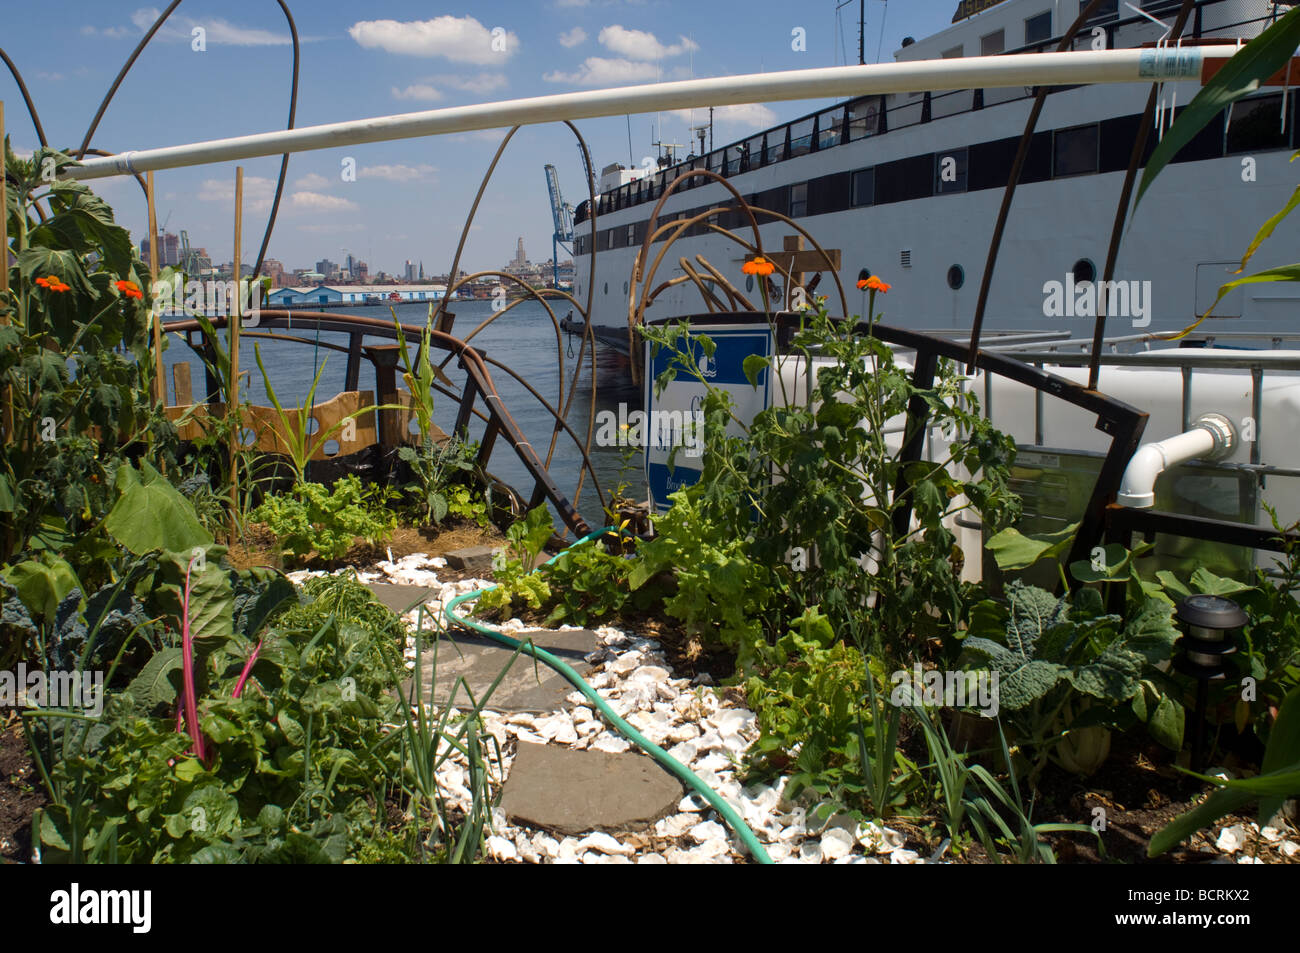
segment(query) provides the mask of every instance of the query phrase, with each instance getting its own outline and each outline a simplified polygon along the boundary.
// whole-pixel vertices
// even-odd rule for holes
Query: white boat
[[[592,323],[618,326],[627,323],[630,277],[654,207],[668,183],[690,168],[720,172],[750,203],[788,215],[843,258],[838,277],[847,290],[850,315],[864,309],[858,278],[875,273],[893,286],[884,307],[886,321],[911,328],[959,331],[969,329],[1004,188],[1033,100],[1031,87],[887,94],[851,99],[661,169],[632,171],[610,166],[603,177],[593,250],[589,201],[576,210],[576,295],[584,299],[591,255],[596,252]],[[1289,159],[1296,145],[1300,97],[1278,86],[1236,104],[1180,154],[1145,196],[1124,238],[1115,276],[1125,294],[1107,325],[1108,334],[1179,331],[1208,309],[1262,222],[1285,204],[1297,182]],[[1149,83],[1057,87],[1047,96],[1013,206],[987,306],[985,328],[1091,334],[1095,310],[1082,289],[1102,271],[1121,185],[1150,88]],[[1006,0],[962,5],[958,12],[985,7],[939,33],[905,45],[894,54],[899,63],[1053,50],[1080,10],[1079,0]],[[1180,0],[1140,0],[1107,3],[1076,39],[1075,49],[1130,48],[1158,44],[1176,15]],[[1199,330],[1203,333],[1300,331],[1295,318],[1300,285],[1264,284],[1233,292]],[[1186,45],[1244,41],[1255,36],[1290,6],[1261,0],[1201,0],[1184,32]],[[702,255],[732,281],[754,289],[739,269],[745,250],[701,224],[675,245],[654,284],[683,274],[676,260]],[[667,197],[660,223],[732,201],[724,186],[698,178]],[[656,296],[647,320],[705,311],[695,287],[684,282]],[[1251,264],[1261,269],[1288,262],[1298,224],[1288,221]],[[1159,115],[1165,125],[1200,89],[1196,82],[1167,82]],[[779,250],[790,226],[770,221],[761,228],[765,248]],[[829,274],[816,289],[839,307]],[[742,233],[742,217],[732,212],[718,223]]]

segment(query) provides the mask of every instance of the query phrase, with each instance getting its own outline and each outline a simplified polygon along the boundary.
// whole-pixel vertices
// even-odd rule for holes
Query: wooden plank
[[[187,406],[193,403],[191,372],[191,366],[185,362],[178,362],[173,367],[174,406]]]
[[[285,439],[293,435],[292,419],[287,431],[274,408],[242,403],[239,408],[241,429],[251,430],[256,438],[240,448],[282,454],[286,452]],[[354,453],[379,442],[374,410],[355,417],[354,427],[344,426],[320,446],[310,458],[316,460]],[[329,430],[353,413],[375,403],[373,393],[368,391],[343,392],[328,401],[317,404],[309,420],[316,420],[317,428],[310,430],[313,435]],[[205,422],[208,417],[223,417],[227,409],[221,404],[192,404],[167,407],[164,412],[174,423],[189,414],[190,418],[177,429],[181,440],[196,440],[205,433]],[[338,452],[332,455],[324,452],[330,440],[339,443]]]

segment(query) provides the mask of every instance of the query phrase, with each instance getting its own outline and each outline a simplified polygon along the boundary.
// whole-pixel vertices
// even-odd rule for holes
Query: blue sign
[[[750,383],[744,372],[744,361],[754,354],[771,360],[775,352],[772,328],[765,322],[744,325],[691,325],[690,352],[699,369],[699,377],[682,367],[674,351],[662,347],[652,357],[650,343],[646,343],[645,378],[645,465],[651,500],[656,512],[663,513],[670,507],[669,494],[699,481],[702,472],[703,434],[703,403],[710,387],[729,393],[737,419],[746,425],[770,404],[770,368],[764,367],[756,376],[756,386]],[[677,376],[660,394],[655,394],[655,380],[676,363]],[[715,346],[713,355],[707,356],[699,339],[703,335],[711,339]],[[728,434],[738,435],[744,431],[735,420],[728,426]]]

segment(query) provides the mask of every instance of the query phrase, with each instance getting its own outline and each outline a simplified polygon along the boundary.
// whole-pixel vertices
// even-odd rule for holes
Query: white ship
[[[887,322],[909,328],[959,332],[970,328],[1000,203],[1033,99],[1033,88],[904,93],[852,99],[660,169],[607,168],[601,179],[594,250],[590,233],[590,202],[575,212],[575,296],[585,299],[591,254],[596,253],[592,323],[619,327],[627,323],[630,278],[652,211],[667,184],[688,168],[705,168],[721,173],[750,203],[791,216],[826,248],[839,250],[850,315],[865,308],[856,281],[874,273],[893,286],[883,304]],[[1296,185],[1296,171],[1287,161],[1299,144],[1300,97],[1294,90],[1264,87],[1211,124],[1159,177],[1128,227],[1114,276],[1127,293],[1127,303],[1115,298],[1107,334],[1167,333],[1182,330],[1208,309],[1262,223],[1284,205]],[[984,327],[1090,336],[1095,317],[1079,287],[1101,275],[1121,187],[1150,86],[1138,83],[1055,88],[1047,98],[1015,198],[994,276]],[[964,0],[950,29],[905,45],[894,54],[899,62],[1054,50],[1084,4],[1076,0]],[[1262,283],[1233,292],[1198,330],[1198,337],[1295,331],[1300,285]],[[1159,44],[1177,15],[1181,0],[1123,0],[1104,4],[1073,43],[1076,49],[1131,48]],[[1186,26],[1184,44],[1232,43],[1253,38],[1291,6],[1265,0],[1202,0]],[[745,249],[700,225],[675,245],[654,284],[683,274],[676,259],[701,255],[732,281],[753,288],[740,269]],[[660,223],[731,202],[723,186],[698,178],[666,199]],[[658,295],[645,317],[651,320],[706,311],[698,291],[687,281]],[[1289,262],[1298,224],[1289,220],[1251,263],[1254,271]],[[1166,83],[1160,113],[1165,125],[1200,89],[1197,82]],[[790,226],[769,220],[762,227],[764,248],[779,250]],[[739,213],[714,220],[749,238]],[[817,290],[839,308],[833,282],[826,274]]]

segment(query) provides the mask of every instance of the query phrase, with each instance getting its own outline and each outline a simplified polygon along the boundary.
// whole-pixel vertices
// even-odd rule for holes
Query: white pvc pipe
[[[1230,455],[1237,443],[1236,431],[1229,419],[1220,413],[1202,414],[1190,431],[1163,440],[1140,446],[1131,459],[1126,469],[1117,498],[1119,505],[1134,508],[1149,508],[1155,506],[1154,485],[1157,478],[1167,469],[1192,459],[1218,460]]]
[[[65,173],[66,178],[87,179],[392,140],[559,121],[698,107],[937,90],[1110,83],[1145,83],[1164,80],[1200,81],[1205,62],[1232,57],[1237,47],[1225,46],[1021,54],[837,67],[701,79],[553,95],[349,121],[90,158]]]

